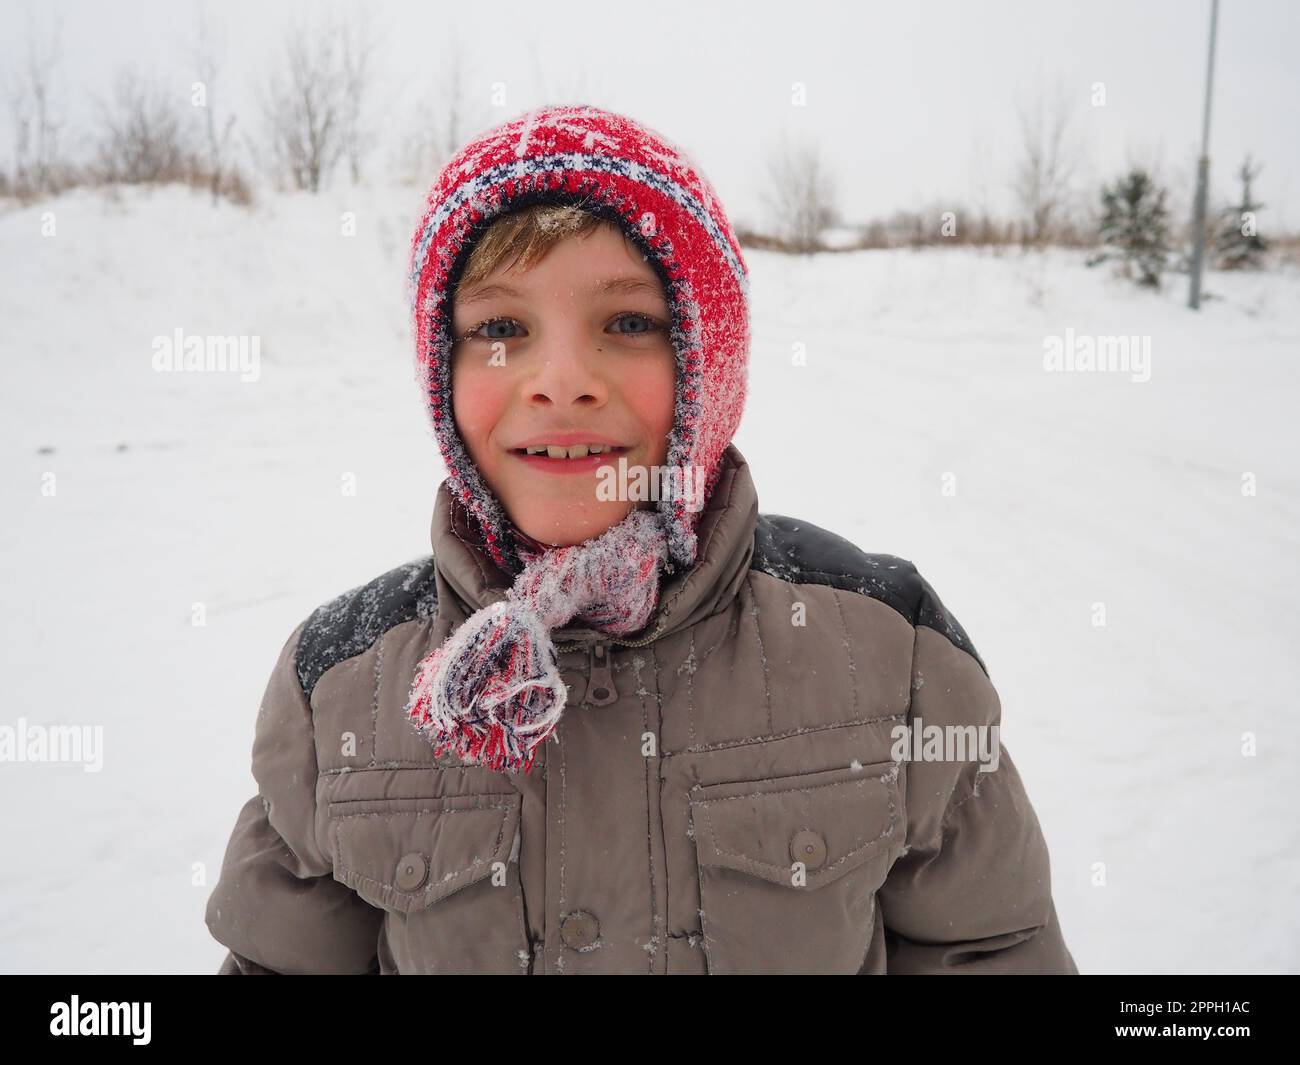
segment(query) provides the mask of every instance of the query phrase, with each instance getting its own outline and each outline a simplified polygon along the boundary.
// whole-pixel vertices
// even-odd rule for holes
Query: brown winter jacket
[[[238,817],[205,918],[214,937],[230,949],[222,973],[1075,973],[1051,899],[1047,845],[1022,783],[1004,746],[997,771],[981,773],[977,761],[893,761],[891,728],[922,717],[925,725],[999,725],[999,699],[965,633],[908,561],[869,553],[810,523],[759,513],[750,469],[733,445],[699,527],[700,558],[690,570],[667,576],[647,639],[622,641],[572,626],[553,633],[570,702],[529,775],[505,774],[436,756],[403,715],[415,664],[474,611],[503,597],[509,579],[489,562],[443,484],[435,507],[431,556],[403,566],[318,608],[291,635],[274,670],[257,719],[252,768],[259,790]]]

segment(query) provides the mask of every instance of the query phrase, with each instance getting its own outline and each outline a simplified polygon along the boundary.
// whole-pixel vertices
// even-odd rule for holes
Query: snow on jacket
[[[435,755],[404,713],[413,666],[476,610],[500,599],[509,585],[443,484],[435,504],[431,556],[401,566],[317,609],[292,632],[276,664],[257,718],[251,765],[259,789],[238,815],[205,919],[228,952],[223,973],[1075,973],[1051,897],[1048,848],[1006,745],[992,773],[975,760],[894,760],[897,725],[999,726],[999,698],[971,641],[910,562],[860,549],[810,522],[760,513],[745,458],[730,444],[720,480],[700,521],[698,562],[667,578],[646,639],[622,641],[579,627],[554,632],[570,706],[529,774],[510,775]]]

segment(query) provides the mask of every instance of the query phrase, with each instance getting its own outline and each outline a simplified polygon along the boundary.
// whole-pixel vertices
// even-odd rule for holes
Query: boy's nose
[[[599,352],[586,353],[576,342],[561,342],[556,348],[543,354],[537,372],[525,382],[525,395],[529,402],[541,405],[551,404],[561,407],[576,405],[600,406],[608,399],[608,389],[603,377],[596,369],[595,362],[600,356]]]

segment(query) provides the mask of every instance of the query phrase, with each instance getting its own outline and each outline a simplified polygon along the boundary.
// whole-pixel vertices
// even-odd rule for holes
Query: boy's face
[[[544,543],[565,547],[598,536],[626,516],[637,503],[597,498],[598,468],[626,461],[628,469],[664,465],[673,422],[676,369],[666,294],[654,271],[613,225],[603,224],[587,235],[563,239],[522,273],[507,263],[473,289],[454,293],[453,308],[452,402],[455,422],[472,459],[518,529]],[[583,456],[583,445],[610,448],[601,454]],[[526,452],[552,445],[538,455]]]

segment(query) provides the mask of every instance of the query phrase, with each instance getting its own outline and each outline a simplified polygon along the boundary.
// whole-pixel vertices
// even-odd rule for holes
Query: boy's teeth
[[[609,446],[601,445],[585,445],[581,444],[567,447],[558,445],[536,446],[529,446],[525,449],[528,455],[545,454],[554,459],[568,458],[575,459],[605,453],[613,449]]]

